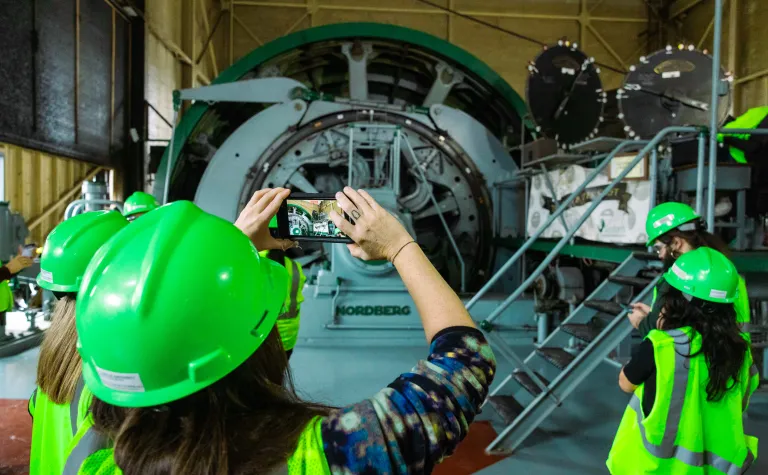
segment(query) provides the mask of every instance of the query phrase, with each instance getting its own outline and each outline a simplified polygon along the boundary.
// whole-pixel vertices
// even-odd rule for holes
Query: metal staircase
[[[632,328],[626,321],[627,308],[613,300],[623,288],[641,289],[632,302],[649,302],[652,289],[660,277],[650,278],[637,276],[639,272],[648,269],[656,257],[642,251],[631,255],[600,285],[542,342],[522,361],[518,361],[519,366],[492,391],[487,401],[508,425],[487,448],[488,453],[509,453],[519,446],[552,411],[602,362],[608,357],[631,332]],[[524,397],[529,400],[526,405],[512,396],[499,394],[512,380],[524,390]],[[550,382],[540,374],[552,370],[546,366],[555,367],[559,372]],[[515,360],[519,359],[502,349],[501,353]],[[602,320],[602,315],[608,315],[607,322]]]
[[[694,127],[667,127],[650,141],[627,141],[619,143],[610,153],[601,157],[598,165],[579,187],[569,195],[546,220],[467,304],[470,310],[520,258],[555,220],[559,219],[572,202],[609,164],[619,152],[641,148],[635,157],[595,198],[579,219],[569,225],[566,233],[525,281],[479,324],[496,352],[517,366],[491,393],[487,401],[508,425],[485,450],[492,454],[507,454],[515,450],[576,387],[603,361],[618,367],[622,365],[608,356],[630,335],[632,328],[625,319],[627,308],[615,301],[618,293],[629,286],[636,292],[633,302],[648,302],[660,275],[651,279],[637,274],[652,266],[657,256],[644,252],[634,252],[623,262],[550,334],[523,360],[495,331],[495,322],[512,302],[519,298],[548,267],[603,200],[645,156],[650,155],[652,193],[655,197],[656,146],[669,134],[698,132]],[[513,396],[499,393],[513,379],[528,402],[524,404]],[[544,375],[552,373],[554,369],[558,370],[550,382]]]

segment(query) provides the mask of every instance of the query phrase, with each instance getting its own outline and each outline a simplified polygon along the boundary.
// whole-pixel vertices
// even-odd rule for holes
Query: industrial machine
[[[36,319],[43,311],[46,302],[41,291],[35,283],[35,278],[40,271],[38,262],[18,274],[11,283],[14,303],[14,310],[24,313],[29,323],[29,328],[20,333],[0,335],[0,357],[16,354],[39,344],[42,337],[42,332],[36,325]],[[0,261],[6,262],[18,254],[19,247],[24,245],[29,232],[24,219],[21,215],[10,210],[9,203],[4,201],[0,201]]]
[[[624,130],[629,138],[649,139],[666,127],[678,125],[683,126],[699,125],[707,126],[710,117],[713,59],[709,54],[696,50],[693,45],[687,46],[682,44],[675,48],[669,46],[648,56],[641,57],[638,65],[631,66],[622,88],[617,91],[621,118],[626,124]],[[720,125],[725,121],[730,105],[730,82],[733,78],[720,67],[719,97],[716,107]]]
[[[528,65],[529,74],[526,91],[526,95],[531,117],[536,124],[536,130],[546,137],[555,141],[560,149],[568,149],[573,145],[595,137],[598,133],[598,127],[604,119],[603,112],[604,106],[607,102],[607,93],[603,89],[599,74],[601,69],[595,66],[595,59],[588,56],[578,49],[578,44],[565,40],[561,40],[555,45],[547,47]]]
[[[264,187],[287,186],[299,192],[334,192],[347,185],[366,188],[405,224],[447,281],[460,293],[480,289],[500,259],[494,236],[523,236],[524,214],[518,204],[525,200],[521,189],[496,185],[513,179],[519,167],[507,150],[521,141],[525,103],[491,68],[455,46],[414,30],[383,24],[346,24],[316,28],[276,40],[267,48],[259,48],[223,73],[212,86],[182,93],[179,98],[196,100],[175,130],[172,154],[167,153],[155,179],[157,198],[192,200],[205,210],[233,221],[254,191]],[[335,330],[372,330],[368,338],[380,340],[381,335],[373,330],[391,331],[394,338],[420,338],[415,310],[391,264],[363,262],[351,257],[345,245],[305,245],[305,262],[312,261],[303,320],[321,322],[315,327],[303,324],[301,338],[315,340],[347,338]],[[169,154],[172,158],[171,174],[166,176]],[[492,308],[497,300],[487,299],[487,308]]]
[[[633,225],[644,223],[645,214],[627,212],[629,175],[646,183],[633,189],[651,207],[658,201],[690,194],[704,212],[705,174],[714,182],[715,168],[705,172],[701,115],[689,119],[653,111],[664,120],[646,130],[639,125],[646,110],[634,111],[636,87],[624,87],[619,98],[631,140],[598,137],[604,107],[611,106],[592,61],[570,43],[549,48],[533,62],[528,90],[532,122],[521,99],[491,68],[452,44],[406,28],[377,24],[337,24],[307,30],[278,39],[248,54],[208,86],[175,92],[175,110],[180,111],[183,100],[193,102],[178,124],[154,180],[154,195],[165,202],[184,198],[232,222],[256,189],[283,186],[302,192],[335,192],[345,185],[365,188],[408,228],[446,280],[460,293],[499,356],[512,362],[517,370],[499,379],[488,402],[506,426],[487,450],[506,454],[513,450],[601,363],[621,368],[631,330],[624,320],[629,302],[648,302],[660,275],[658,259],[644,250],[645,236],[636,236],[640,245],[577,244],[573,237],[606,199],[612,204],[601,212],[601,227],[613,213],[624,212]],[[306,245],[300,261],[309,277],[304,293],[299,344],[387,345],[424,340],[414,307],[391,264],[354,259],[343,244]],[[626,84],[648,84],[663,111],[681,110],[689,100],[705,102],[684,80],[670,90],[651,89],[656,80],[631,75]],[[700,151],[697,171],[679,171],[670,167],[669,138],[682,134],[697,137]],[[536,185],[549,187],[550,197],[535,226],[527,228],[529,188]],[[530,158],[526,147],[543,133],[558,142],[550,154]],[[700,53],[673,50],[672,64],[701,61]],[[568,193],[558,194],[550,173],[562,172],[572,186]],[[654,56],[647,60],[653,73],[663,75],[670,66]],[[510,343],[532,343],[535,349],[526,357],[520,357]],[[563,226],[551,242],[538,240],[555,221]],[[744,177],[734,175],[724,186],[740,186]],[[639,178],[633,175],[646,163],[648,172]],[[714,209],[714,193],[709,194],[706,209]],[[714,211],[707,213],[714,227]]]

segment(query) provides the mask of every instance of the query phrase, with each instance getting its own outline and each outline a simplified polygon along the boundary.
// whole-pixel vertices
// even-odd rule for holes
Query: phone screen
[[[344,213],[335,199],[295,199],[287,198],[287,208],[288,230],[291,238],[332,238],[347,239],[346,235],[337,228],[331,220],[330,215],[332,210],[344,217]]]
[[[36,253],[36,246],[34,245],[25,245],[23,249],[22,250],[22,256],[25,257],[34,257]]]

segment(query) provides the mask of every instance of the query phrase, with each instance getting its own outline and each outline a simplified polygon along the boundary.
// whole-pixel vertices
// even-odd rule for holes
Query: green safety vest
[[[84,385],[82,378],[80,378],[72,401],[68,404],[54,404],[43,391],[36,389],[29,401],[29,411],[33,418],[32,438],[30,456],[30,475],[48,474],[65,475],[75,475],[83,461],[93,453],[108,446],[107,440],[93,429],[93,420],[89,410],[93,394]]]
[[[656,368],[656,394],[652,411],[647,415],[643,414],[642,404],[644,384],[639,386],[632,397],[622,419],[606,464],[613,475],[655,473],[676,475],[743,474],[757,458],[757,439],[744,434],[742,415],[748,405],[753,389],[750,373],[753,369],[751,352],[748,352],[739,382],[718,402],[707,402],[706,386],[708,369],[704,356],[686,357],[699,351],[702,337],[688,326],[680,329],[665,331],[653,330],[647,336],[653,343]]]
[[[0,312],[7,312],[13,310],[13,295],[8,280],[0,282]],[[3,265],[1,261],[0,265]]]
[[[322,417],[317,416],[309,423],[300,436],[297,444],[297,448],[285,464],[273,470],[269,475],[330,475],[330,471],[324,451],[321,430]],[[87,458],[79,470],[78,475],[122,475],[122,471],[114,463],[113,448],[98,451]]]
[[[725,125],[724,129],[753,129],[758,127],[768,114],[768,107],[759,107],[750,109],[730,123]],[[744,151],[734,147],[729,147],[732,158],[739,163],[746,164],[747,160]],[[732,137],[744,140],[750,140],[751,134],[738,134],[730,136]],[[725,135],[719,133],[717,138],[720,143],[724,142]]]
[[[283,346],[286,351],[292,350],[295,346],[297,341],[300,323],[300,307],[304,299],[302,290],[306,281],[306,277],[303,272],[301,265],[285,256],[284,265],[289,275],[289,288],[283,306],[281,313],[278,318],[277,323],[278,330],[282,340]],[[263,251],[259,253],[262,257],[267,257],[268,251]]]

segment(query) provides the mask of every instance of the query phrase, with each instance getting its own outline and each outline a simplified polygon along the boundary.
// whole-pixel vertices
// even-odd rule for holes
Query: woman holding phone
[[[4,340],[9,337],[5,334],[6,320],[6,312],[13,310],[13,295],[8,282],[18,273],[32,265],[33,261],[31,256],[24,255],[24,251],[20,245],[18,255],[13,258],[4,265],[0,266],[0,341]]]
[[[349,252],[362,259],[386,259],[394,264],[417,307],[430,348],[426,358],[372,397],[339,409],[302,401],[294,391],[289,368],[274,324],[285,300],[286,270],[268,259],[260,258],[256,250],[285,248],[286,244],[269,236],[268,224],[290,191],[279,189],[257,191],[238,219],[235,227],[187,202],[176,202],[155,211],[125,229],[93,258],[78,301],[77,318],[85,382],[94,394],[93,414],[96,427],[115,441],[114,449],[99,452],[87,460],[80,473],[116,473],[118,467],[126,474],[164,473],[209,474],[428,473],[464,439],[493,379],[496,363],[490,347],[458,298],[400,223],[365,192],[347,188],[336,196],[343,211],[356,218],[355,225],[332,212],[333,223],[354,240]]]

